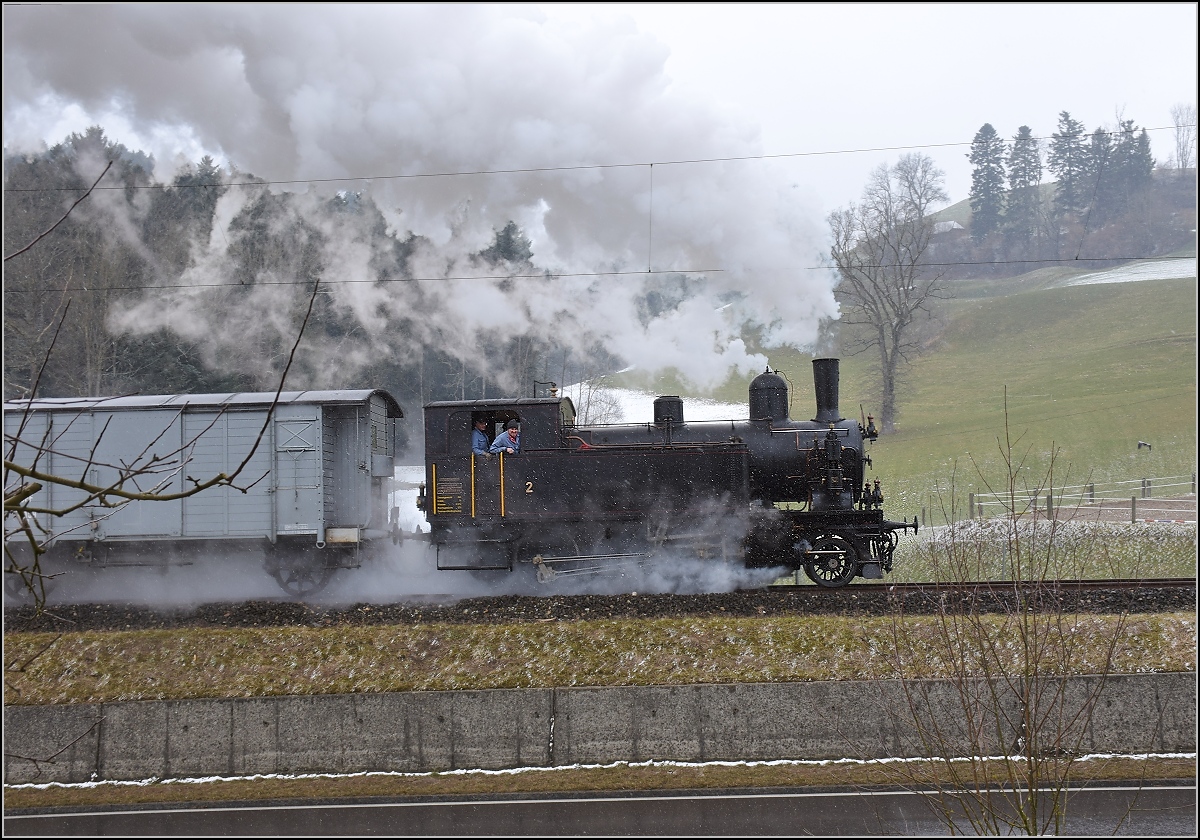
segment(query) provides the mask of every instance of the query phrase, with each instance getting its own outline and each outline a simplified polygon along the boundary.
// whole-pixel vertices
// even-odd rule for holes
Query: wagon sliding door
[[[275,411],[276,520],[278,536],[323,535],[324,508],[321,488],[322,474],[321,441],[322,437],[320,407],[311,405],[281,405]]]
[[[274,535],[270,473],[274,455],[269,432],[259,439],[264,420],[263,411],[192,411],[184,415],[184,446],[188,458],[187,475],[206,480],[220,474],[231,475],[254,449],[252,457],[234,482],[234,487],[217,486],[184,499],[184,536],[188,538],[252,537],[269,538]]]

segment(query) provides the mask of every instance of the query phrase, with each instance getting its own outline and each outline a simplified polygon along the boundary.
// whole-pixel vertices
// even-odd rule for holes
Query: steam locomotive
[[[813,360],[817,415],[810,420],[790,420],[787,381],[768,369],[749,386],[749,420],[688,422],[679,396],[656,398],[652,423],[578,426],[572,401],[565,397],[436,402],[424,407],[426,477],[417,500],[428,520],[439,569],[513,570],[530,563],[541,581],[631,564],[646,565],[666,553],[740,560],[747,566],[801,568],[820,587],[840,588],[856,578],[878,579],[891,570],[897,534],[918,524],[885,520],[878,480],[869,483],[863,470],[872,463],[863,443],[879,436],[873,422],[843,418],[838,407],[838,359]],[[478,455],[471,450],[472,428],[481,419],[494,436],[513,420],[520,424],[519,452]]]
[[[787,382],[768,369],[749,387],[749,420],[688,422],[679,396],[656,398],[651,423],[580,426],[572,400],[563,396],[430,403],[424,410],[425,478],[416,495],[430,532],[406,534],[393,490],[400,404],[384,390],[370,390],[25,400],[5,403],[5,459],[30,471],[14,493],[24,499],[30,528],[6,529],[6,548],[19,565],[30,568],[29,535],[38,532],[48,574],[123,565],[154,566],[205,562],[211,554],[256,556],[287,594],[301,597],[323,588],[337,569],[358,567],[400,540],[428,539],[439,569],[533,572],[540,581],[655,564],[673,556],[725,560],[751,567],[802,568],[821,587],[841,587],[858,577],[876,580],[891,569],[897,534],[918,524],[884,520],[879,482],[867,483],[864,443],[877,437],[873,422],[843,418],[838,410],[838,359],[813,361],[817,409],[812,420],[790,420]],[[476,420],[496,435],[513,420],[519,424],[519,452],[477,456],[470,445]],[[236,474],[238,480],[187,493],[205,477]],[[5,593],[18,597],[27,577],[5,574]],[[144,494],[134,498],[113,495],[112,488]]]

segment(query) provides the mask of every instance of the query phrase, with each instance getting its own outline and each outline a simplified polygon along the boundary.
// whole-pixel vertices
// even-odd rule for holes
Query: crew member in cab
[[[498,436],[492,444],[489,451],[492,453],[518,454],[520,450],[520,438],[519,425],[516,420],[510,420],[506,425],[506,432]]]
[[[488,424],[486,419],[482,417],[477,417],[473,424],[474,428],[472,434],[472,452],[476,455],[489,455],[490,440],[487,431]]]

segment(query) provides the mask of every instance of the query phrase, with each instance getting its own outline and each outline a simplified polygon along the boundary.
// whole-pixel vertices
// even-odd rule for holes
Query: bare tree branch
[[[39,442],[23,439],[33,403],[27,401],[17,433],[6,433],[4,467],[5,573],[17,575],[27,590],[32,593],[39,608],[44,606],[46,577],[40,562],[56,535],[38,520],[38,516],[57,518],[87,505],[98,505],[112,512],[133,501],[172,501],[186,498],[217,486],[231,487],[245,493],[264,478],[260,476],[243,488],[234,483],[251,462],[270,426],[321,287],[318,279],[314,286],[304,315],[261,428],[245,457],[232,472],[201,478],[184,473],[195,442],[217,422],[216,418],[192,439],[162,455],[152,450],[174,424],[169,424],[127,463],[107,464],[98,459],[98,450],[108,423],[97,436],[86,458],[79,458],[80,478],[75,478],[39,467],[43,459],[67,457],[55,450],[48,426]],[[32,502],[37,493],[49,484],[83,491],[83,497],[57,509]],[[84,479],[92,467],[102,467],[116,473],[112,480],[101,483]],[[28,544],[33,558],[25,562],[18,559],[9,543],[14,539]],[[177,491],[164,493],[164,488],[181,475],[190,485]],[[20,446],[32,450],[31,463],[18,463]],[[54,345],[53,341],[41,365],[44,369]]]
[[[89,189],[78,199],[76,200],[61,218],[45,231],[37,236],[29,243],[25,246],[9,255],[4,257],[5,262],[31,249],[35,244],[55,230],[59,225],[69,217],[72,211],[90,195],[114,163],[110,160],[104,170]]]
[[[1186,170],[1196,167],[1196,109],[1194,105],[1180,103],[1171,107],[1170,111],[1174,125],[1174,151],[1173,160],[1177,171],[1181,177],[1186,176]]]

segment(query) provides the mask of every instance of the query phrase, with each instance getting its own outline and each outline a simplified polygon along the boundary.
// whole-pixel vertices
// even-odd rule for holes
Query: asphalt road
[[[157,807],[135,810],[94,810],[86,812],[4,816],[4,836],[331,836],[354,835],[465,836],[707,836],[806,835],[950,835],[950,831],[931,806],[934,800],[926,793],[889,790],[726,791],[533,797],[379,800],[348,802],[226,805],[201,807]],[[1196,785],[1100,785],[1070,792],[1066,824],[1060,835],[1196,836]],[[975,834],[969,823],[959,823],[959,833]],[[1051,825],[1044,833],[1056,833]]]

